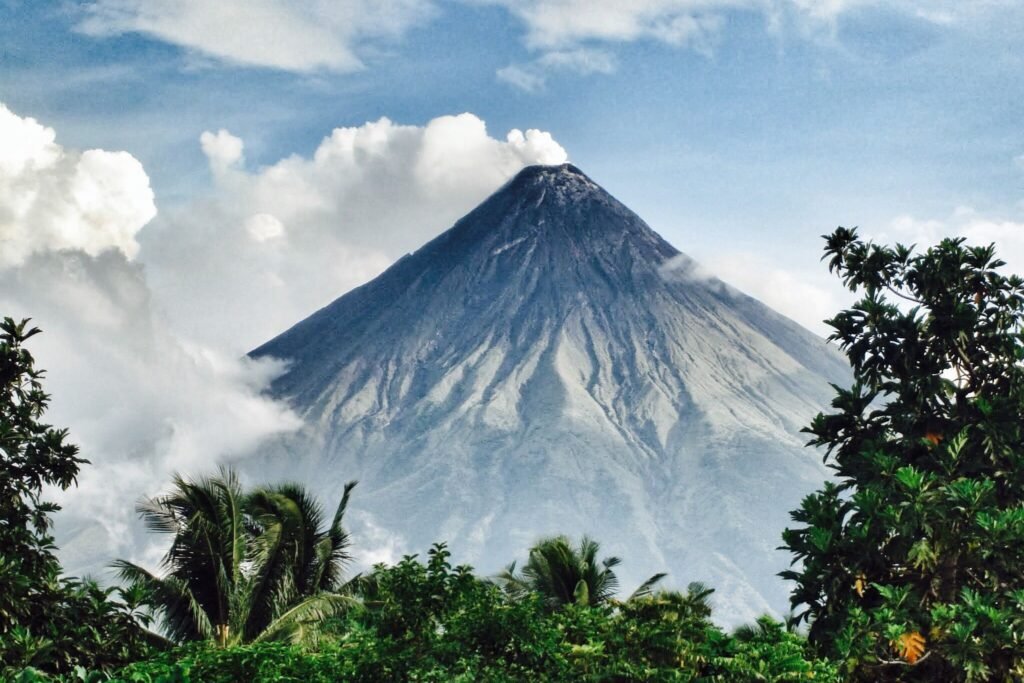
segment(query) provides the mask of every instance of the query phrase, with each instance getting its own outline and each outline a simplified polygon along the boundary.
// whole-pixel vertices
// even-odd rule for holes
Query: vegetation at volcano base
[[[630,596],[621,596],[615,569],[628,558],[604,557],[597,541],[556,536],[537,540],[524,560],[494,577],[478,576],[469,566],[453,566],[447,545],[351,576],[351,544],[343,520],[355,484],[344,486],[330,515],[301,485],[277,484],[244,490],[231,470],[200,478],[176,477],[167,494],[138,503],[146,526],[169,539],[169,549],[157,569],[118,560],[124,586],[107,590],[90,581],[63,577],[49,530],[56,506],[43,500],[44,487],[69,488],[85,462],[64,431],[42,421],[49,400],[26,344],[39,330],[6,318],[0,328],[0,676],[7,680],[198,682],[261,681],[1024,681],[1024,339],[1021,335],[1024,280],[1002,274],[993,249],[950,239],[924,251],[866,243],[855,231],[840,228],[825,238],[829,268],[863,298],[828,322],[855,375],[853,387],[837,387],[832,410],[814,417],[807,430],[836,476],[803,501],[782,537],[795,562],[783,576],[793,582],[793,615],[787,625],[766,617],[729,633],[712,622],[713,589],[695,582],[682,591],[661,589],[663,574],[655,574]]]

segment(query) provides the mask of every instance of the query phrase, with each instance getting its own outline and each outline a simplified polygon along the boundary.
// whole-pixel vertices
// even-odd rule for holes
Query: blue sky
[[[329,130],[386,116],[400,123],[422,124],[436,116],[470,111],[486,121],[493,135],[513,127],[549,130],[577,163],[652,222],[660,223],[685,250],[688,224],[699,232],[780,233],[788,243],[840,221],[869,223],[895,212],[940,213],[964,201],[1007,212],[1020,197],[1021,174],[1012,159],[1024,150],[1021,34],[1024,12],[1007,5],[948,17],[944,23],[920,17],[910,3],[863,3],[818,21],[793,9],[772,28],[764,11],[720,11],[721,25],[700,45],[671,45],[652,38],[575,41],[571,44],[605,52],[615,64],[612,74],[552,73],[540,92],[526,93],[495,77],[498,69],[531,61],[544,52],[527,46],[528,25],[502,6],[441,2],[398,35],[357,48],[366,68],[355,73],[318,68],[296,72],[233,61],[134,32],[97,36],[80,32],[89,15],[86,4],[4,1],[0,93],[10,109],[52,125],[66,145],[128,150],[145,164],[159,198],[174,201],[195,190],[206,163],[194,141],[203,130],[225,127],[246,140],[249,161],[268,164],[291,153],[309,153]]]
[[[949,4],[940,19],[923,17],[913,2],[839,3],[823,18],[783,5],[775,27],[765,10],[715,10],[716,2],[659,3],[710,8],[720,24],[701,40],[672,44],[651,37],[568,40],[557,49],[600,51],[612,62],[612,73],[550,72],[541,90],[526,93],[495,76],[500,69],[538,59],[546,50],[529,46],[530,24],[505,7],[482,3],[434,3],[395,35],[354,43],[364,69],[354,72],[323,67],[288,70],[232,60],[140,32],[88,35],[81,30],[91,15],[87,4],[4,1],[0,96],[14,112],[52,125],[65,145],[127,150],[144,163],[160,205],[181,201],[202,190],[206,165],[196,140],[203,130],[225,128],[245,140],[249,164],[267,164],[293,153],[309,154],[335,126],[356,125],[385,116],[399,123],[421,125],[438,115],[473,112],[498,136],[513,127],[549,130],[577,163],[682,248],[701,255],[734,240],[738,248],[767,249],[779,259],[816,252],[818,234],[840,222],[876,227],[899,214],[942,218],[959,205],[1007,215],[1017,211],[1022,175],[1013,158],[1024,152],[1022,54],[1019,45],[1024,13],[1009,3],[971,11]],[[125,11],[147,2],[110,2]]]
[[[80,515],[130,521],[132,510],[108,506],[162,486],[169,472],[217,463],[297,424],[296,416],[258,393],[276,368],[245,363],[240,355],[364,280],[444,229],[525,164],[571,160],[706,268],[823,335],[822,320],[848,299],[820,264],[821,234],[839,225],[857,225],[878,240],[929,243],[953,233],[996,245],[1015,270],[1024,271],[1024,3],[1007,0],[343,0],[94,0],[0,0],[0,315],[32,315],[44,329],[36,351],[55,397],[53,421],[69,427],[94,463],[75,494]],[[113,481],[129,496],[110,495]]]

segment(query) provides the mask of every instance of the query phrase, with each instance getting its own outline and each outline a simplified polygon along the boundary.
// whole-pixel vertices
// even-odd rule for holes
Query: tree
[[[212,639],[219,645],[275,639],[300,640],[315,633],[317,625],[351,603],[351,599],[338,593],[344,564],[348,561],[349,538],[341,524],[354,482],[347,485],[330,527],[323,529],[323,512],[301,487],[291,484],[244,493],[233,471],[223,469],[218,476],[191,481],[177,475],[171,493],[141,502],[137,510],[151,531],[174,535],[163,561],[164,574],[156,574],[123,559],[115,563],[125,581],[146,590],[168,636],[175,642]]]
[[[74,484],[81,465],[88,462],[78,456],[78,447],[67,441],[67,430],[55,428],[41,421],[51,399],[42,386],[43,371],[35,368],[35,360],[24,344],[41,330],[5,317],[0,325],[0,676],[5,677],[28,665],[63,673],[78,665],[103,668],[113,667],[147,650],[147,637],[132,615],[111,599],[113,591],[102,589],[93,582],[63,577],[51,530],[51,516],[60,506],[42,499],[44,485],[65,490]]]
[[[512,594],[531,592],[539,593],[552,608],[570,604],[597,605],[608,601],[617,593],[619,584],[613,568],[621,563],[621,558],[611,557],[598,561],[599,543],[585,536],[575,548],[565,535],[542,539],[530,549],[528,560],[520,574],[516,574],[515,561],[496,578]],[[652,576],[635,591],[632,597],[639,597],[650,594],[654,586],[666,576],[663,572]]]
[[[355,482],[346,485],[329,527],[323,529],[324,515],[319,505],[301,486],[290,484],[257,489],[246,498],[245,506],[252,521],[258,559],[257,564],[270,576],[289,574],[287,581],[295,595],[303,596],[322,591],[336,591],[342,587],[345,568],[352,558],[349,552],[351,540],[342,523]]]
[[[259,618],[250,618],[250,630],[247,637],[278,637],[288,632],[293,639],[301,639],[304,635],[294,627],[304,621],[293,619],[315,607],[328,615],[350,603],[337,595],[345,589],[344,570],[353,558],[349,552],[351,540],[342,523],[355,481],[345,484],[342,496],[329,526],[325,528],[322,509],[301,486],[290,484],[261,488],[246,496],[245,507],[251,521],[253,563],[252,568],[253,595],[262,601],[251,606]],[[278,586],[277,590],[266,590],[272,586]]]
[[[922,253],[901,245],[887,247],[860,240],[855,230],[840,228],[826,238],[825,258],[847,287],[863,296],[855,305],[827,322],[835,330],[830,337],[848,356],[855,380],[851,389],[837,387],[832,413],[818,415],[807,430],[835,473],[835,479],[807,498],[791,516],[800,526],[786,530],[782,539],[800,566],[782,575],[796,582],[791,602],[810,626],[809,637],[818,650],[842,659],[848,675],[855,680],[1019,680],[1024,674],[1024,339],[1022,335],[1024,280],[1000,274],[993,246],[969,247],[960,239],[948,239]]]

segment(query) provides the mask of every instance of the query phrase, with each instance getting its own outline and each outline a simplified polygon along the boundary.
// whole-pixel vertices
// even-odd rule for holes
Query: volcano
[[[422,552],[433,541],[447,541],[455,557],[488,574],[517,559],[542,535],[587,533],[601,542],[603,553],[621,556],[623,586],[664,570],[677,587],[698,580],[713,586],[717,619],[730,624],[788,608],[788,588],[775,574],[788,566],[789,556],[777,548],[790,511],[828,476],[819,453],[807,448],[800,431],[833,395],[829,384],[849,382],[848,365],[827,343],[754,299],[709,276],[575,166],[529,166],[439,237],[251,353],[285,359],[289,367],[271,389],[305,418],[306,429],[280,445],[280,454],[260,460],[273,473],[306,482],[332,501],[345,480],[360,479],[353,503],[373,533],[399,539],[401,547]]]

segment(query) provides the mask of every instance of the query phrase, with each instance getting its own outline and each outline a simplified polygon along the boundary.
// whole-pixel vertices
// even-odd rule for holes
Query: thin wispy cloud
[[[703,1],[683,0],[642,0],[627,3],[608,0],[495,0],[494,4],[502,5],[526,27],[524,42],[531,49],[548,51],[576,46],[591,41],[619,43],[650,39],[673,45],[684,45],[696,40],[704,33],[717,30],[720,25],[719,13],[734,9],[757,7],[761,3],[742,0],[719,0]]]
[[[362,69],[364,65],[359,53],[362,47],[377,40],[394,40],[435,14],[434,4],[428,0],[396,0],[385,2],[370,0],[343,0],[331,2],[289,2],[285,0],[186,0],[171,3],[160,0],[98,0],[87,6],[77,29],[86,34],[101,37],[132,33],[143,34],[229,64],[303,72],[326,70],[344,72]]]
[[[497,71],[498,79],[527,92],[542,91],[549,73],[564,71],[585,75],[593,73],[611,73],[614,69],[614,55],[607,51],[618,45],[646,41],[689,50],[710,56],[731,21],[739,15],[761,15],[767,32],[778,33],[796,25],[802,35],[833,34],[842,15],[858,11],[881,10],[897,13],[928,23],[946,26],[976,20],[1012,6],[1009,2],[966,3],[916,0],[889,2],[882,0],[640,0],[632,2],[617,2],[613,0],[484,0],[490,4],[501,5],[524,26],[523,43],[528,50],[541,56],[530,61],[511,64]],[[607,68],[581,68],[562,62],[558,55],[602,54]]]
[[[616,69],[616,58],[609,51],[584,48],[567,50],[559,50],[545,53],[538,58],[526,64],[512,64],[497,71],[498,79],[527,92],[535,92],[544,88],[550,75],[565,73],[573,75],[608,74]]]

